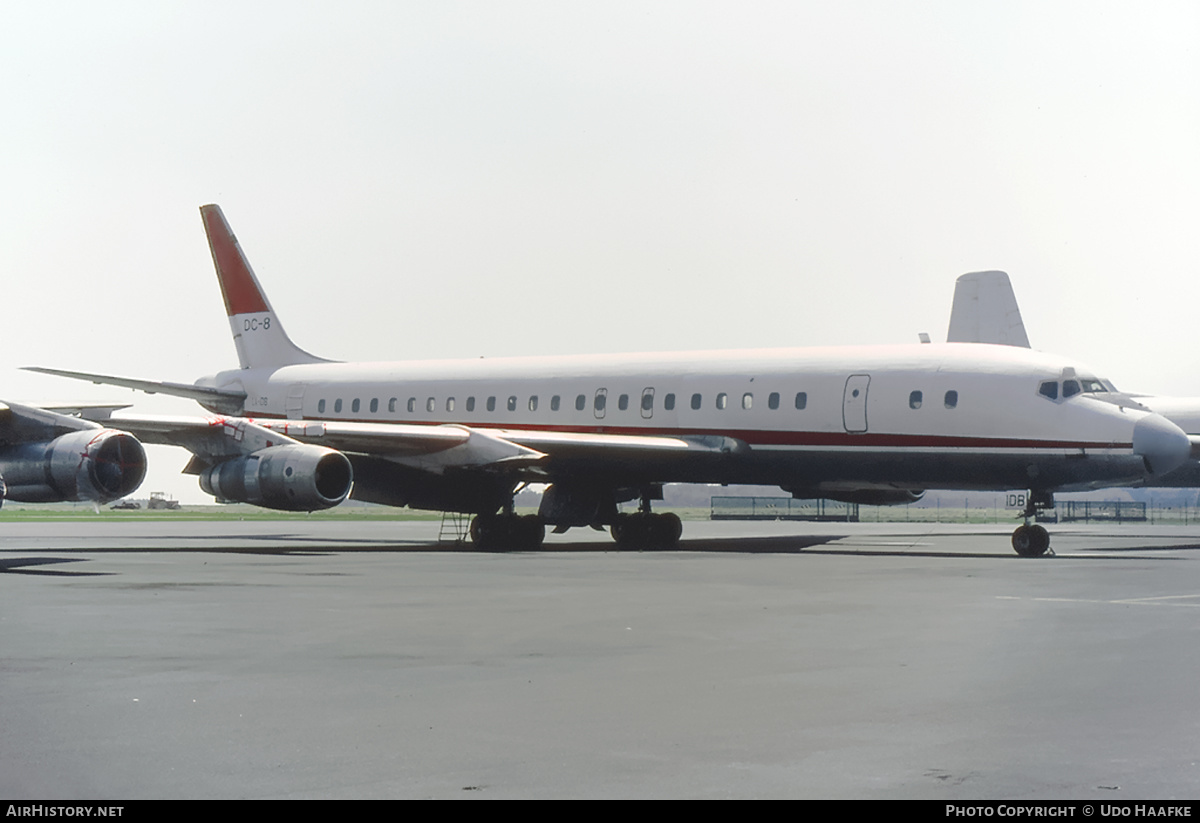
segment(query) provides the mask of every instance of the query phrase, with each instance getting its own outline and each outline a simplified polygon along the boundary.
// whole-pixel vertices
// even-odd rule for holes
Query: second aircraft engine
[[[202,471],[199,477],[201,489],[222,501],[248,503],[266,508],[288,511],[312,511],[330,508],[339,504],[349,495],[354,475],[349,460],[341,452],[323,447],[301,444],[268,447],[247,456],[224,461]]]

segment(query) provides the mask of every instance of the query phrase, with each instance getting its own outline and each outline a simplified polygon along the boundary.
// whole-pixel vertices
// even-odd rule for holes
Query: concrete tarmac
[[[264,798],[788,797],[986,799],[1195,799],[1200,790],[1200,530],[1125,525],[1051,528],[1057,557],[1021,559],[1008,546],[1010,528],[937,525],[687,522],[682,546],[667,552],[617,552],[607,536],[579,530],[550,538],[542,551],[492,555],[436,543],[436,522],[292,520],[273,522],[8,522],[0,526],[0,793],[4,799]]]

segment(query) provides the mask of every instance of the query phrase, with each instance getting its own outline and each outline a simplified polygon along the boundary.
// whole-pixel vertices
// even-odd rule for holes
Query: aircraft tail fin
[[[1001,271],[984,271],[965,274],[957,279],[946,342],[986,343],[1031,348],[1008,275]]]
[[[201,214],[225,304],[241,368],[274,368],[290,365],[330,361],[315,356],[299,348],[290,340],[269,302],[236,238],[232,232],[219,206],[212,204],[200,207]]]

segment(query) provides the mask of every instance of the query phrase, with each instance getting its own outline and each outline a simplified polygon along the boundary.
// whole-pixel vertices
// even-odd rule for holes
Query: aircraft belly
[[[651,457],[614,461],[601,456],[585,457],[555,456],[542,467],[549,481],[580,480],[616,486],[655,482],[746,484],[809,487],[832,482],[917,488],[1000,490],[1029,488],[1078,489],[1137,482],[1146,474],[1141,457],[1122,451],[966,449],[918,450],[775,449],[759,447],[735,454],[698,454],[664,460]]]
[[[1079,488],[1136,482],[1145,475],[1145,467],[1140,456],[1117,451],[1091,453],[987,450],[901,451],[791,450],[770,451],[756,448],[753,453],[723,467],[721,480],[696,479],[692,482],[716,482],[803,486],[832,482],[878,484],[908,488],[920,488],[997,490],[1031,488]]]

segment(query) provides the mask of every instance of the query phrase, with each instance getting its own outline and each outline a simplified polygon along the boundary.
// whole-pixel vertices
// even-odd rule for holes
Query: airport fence
[[[710,520],[791,520],[855,522],[859,520],[859,504],[822,499],[798,499],[787,497],[763,497],[715,496],[711,499]]]
[[[872,506],[828,500],[802,500],[780,497],[713,496],[708,517],[713,520],[804,520],[813,521],[1002,524],[1012,523],[1021,517],[1021,509],[1007,506],[999,500],[983,505],[972,505],[969,498],[962,503],[945,505],[939,500],[924,500],[913,504],[890,506]],[[1159,525],[1200,525],[1200,506],[1158,505],[1140,501],[1083,501],[1058,499],[1056,508],[1046,512],[1038,519],[1044,523],[1145,523]]]

